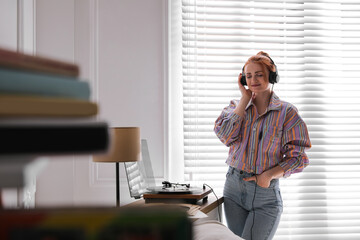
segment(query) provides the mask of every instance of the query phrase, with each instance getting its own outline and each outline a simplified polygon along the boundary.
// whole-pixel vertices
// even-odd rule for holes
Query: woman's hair
[[[270,57],[268,53],[261,51],[255,55],[250,57],[247,61],[244,66],[244,69],[250,62],[252,63],[256,63],[262,65],[262,67],[267,69],[268,71],[275,72],[276,70],[275,64],[270,59]]]

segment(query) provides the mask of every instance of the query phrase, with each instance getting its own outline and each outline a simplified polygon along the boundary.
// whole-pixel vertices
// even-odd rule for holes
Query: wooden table
[[[203,201],[201,200],[196,203],[201,206],[200,209],[203,213],[207,214],[210,212],[223,204],[224,200],[224,197],[219,197],[218,201],[215,196],[208,196],[207,200],[205,201]],[[144,199],[141,199],[131,203],[124,206],[122,207],[140,207],[145,205],[146,204]],[[149,204],[151,204],[150,202]]]

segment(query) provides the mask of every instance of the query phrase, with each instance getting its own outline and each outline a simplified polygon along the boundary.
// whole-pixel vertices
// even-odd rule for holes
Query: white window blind
[[[274,85],[274,90],[280,98],[294,104],[307,124],[313,146],[309,152],[310,166],[303,172],[281,180],[281,187],[284,204],[284,210],[275,239],[360,239],[360,0],[313,0],[211,1],[183,0],[181,5],[182,37],[183,112],[185,181],[204,182],[215,188],[221,194],[227,169],[225,162],[228,150],[213,133],[214,122],[223,108],[229,104],[230,100],[240,98],[240,92],[237,85],[237,77],[249,56],[254,55],[261,50],[268,52],[276,64],[281,77],[279,83]]]

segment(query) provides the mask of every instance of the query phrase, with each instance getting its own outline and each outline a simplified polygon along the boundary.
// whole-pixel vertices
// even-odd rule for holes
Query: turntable
[[[168,181],[164,181],[162,187],[156,187],[143,194],[143,199],[144,197],[146,203],[165,203],[163,202],[172,203],[184,203],[195,204],[202,199],[203,202],[207,201],[208,196],[212,191],[209,189],[203,188],[190,187],[190,184],[186,184],[170,183]]]

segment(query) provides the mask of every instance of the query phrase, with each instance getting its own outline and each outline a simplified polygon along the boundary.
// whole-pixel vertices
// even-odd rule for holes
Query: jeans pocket
[[[272,189],[270,186],[265,188],[266,187],[263,187],[259,185],[256,183],[255,183],[257,188],[258,188],[266,190]]]
[[[230,175],[232,171],[231,167],[229,167],[227,173],[226,172],[226,177],[227,179]]]
[[[281,207],[283,205],[282,196],[281,198],[281,193],[280,189],[276,188],[275,187],[275,192],[278,198],[280,203],[281,203]]]

